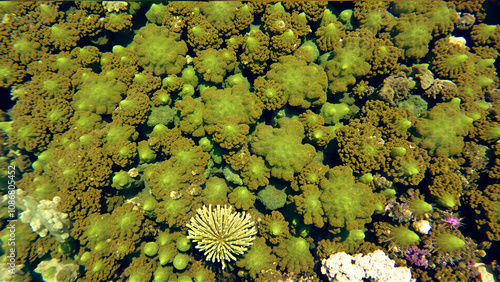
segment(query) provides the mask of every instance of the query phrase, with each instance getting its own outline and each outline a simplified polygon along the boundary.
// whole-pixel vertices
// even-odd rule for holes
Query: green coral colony
[[[0,281],[328,281],[320,270],[322,261],[334,253],[367,254],[380,248],[400,267],[408,267],[417,281],[481,281],[478,264],[485,263],[498,278],[500,269],[500,96],[497,58],[500,50],[499,1],[449,1],[283,2],[82,2],[0,1],[0,86],[2,98],[0,116],[0,157],[1,222]],[[14,201],[18,211],[14,237],[7,225]],[[15,264],[8,264],[15,249]]]

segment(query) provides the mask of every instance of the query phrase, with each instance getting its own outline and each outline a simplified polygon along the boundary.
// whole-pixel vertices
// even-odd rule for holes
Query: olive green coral
[[[317,202],[317,197],[311,197],[308,204],[316,207],[320,216],[321,209],[319,209],[321,202],[324,213],[327,218],[329,223],[333,230],[339,230],[343,228],[348,230],[359,229],[363,229],[364,224],[371,222],[371,217],[375,210],[375,205],[377,201],[376,195],[372,192],[370,187],[362,183],[356,181],[352,173],[352,169],[346,166],[337,166],[328,171],[325,179],[321,181],[320,186],[324,191]],[[314,190],[311,190],[311,196],[314,196]]]
[[[267,77],[275,82],[283,88],[283,92],[287,99],[289,105],[304,108],[308,108],[312,106],[318,106],[326,102],[326,90],[328,83],[325,71],[319,66],[313,63],[308,64],[304,61],[300,60],[293,56],[280,57],[280,58],[278,63],[272,64],[269,72],[267,72]]]
[[[415,125],[415,131],[413,135],[413,141],[418,145],[429,150],[430,155],[441,156],[446,157],[460,153],[464,145],[463,138],[467,133],[468,126],[472,125],[473,119],[467,116],[460,107],[460,99],[456,98],[447,103],[441,103],[437,105],[430,110],[423,114],[423,117],[419,118]]]
[[[168,74],[176,74],[180,73],[182,68],[186,62],[184,55],[185,56],[188,50],[186,43],[180,39],[180,34],[172,32],[164,26],[158,26],[154,24],[148,24],[140,29],[134,38],[135,46],[135,50],[139,59],[138,64],[142,66],[147,71],[153,72],[157,75]]]
[[[274,252],[280,259],[278,263],[282,269],[286,269],[287,271],[296,273],[300,272],[304,272],[312,268],[314,259],[309,249],[309,244],[304,238],[300,237],[292,237],[287,240],[283,242],[276,248],[275,248]]]
[[[293,179],[294,173],[300,172],[304,166],[312,161],[316,154],[314,147],[308,144],[302,144],[302,139],[304,136],[304,130],[300,122],[284,118],[277,121],[281,128],[276,128],[266,125],[257,127],[256,133],[252,141],[251,147],[252,151],[258,155],[263,156],[267,162],[271,167],[271,172],[272,176],[289,181]]]

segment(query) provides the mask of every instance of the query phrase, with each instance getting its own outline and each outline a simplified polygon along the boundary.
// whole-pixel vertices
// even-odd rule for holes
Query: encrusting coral
[[[395,261],[390,259],[382,250],[377,250],[366,255],[361,254],[349,255],[343,252],[332,254],[329,258],[322,261],[322,266],[321,271],[329,277],[330,281],[360,281],[364,278],[370,278],[376,281],[412,281],[412,277],[410,269],[406,267],[395,267]]]
[[[34,232],[37,232],[41,237],[45,237],[49,232],[53,236],[60,242],[66,242],[70,237],[69,233],[71,226],[71,222],[67,214],[61,212],[57,209],[57,205],[61,200],[59,196],[54,197],[52,201],[42,200],[39,203],[29,196],[21,197],[23,203],[21,208],[24,210],[21,214],[20,218],[22,222],[29,223]]]

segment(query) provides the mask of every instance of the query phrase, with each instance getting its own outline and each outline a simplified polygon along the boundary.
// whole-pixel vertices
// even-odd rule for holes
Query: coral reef
[[[317,281],[348,278],[346,269],[359,270],[357,280],[398,280],[373,274],[364,260],[378,260],[385,268],[403,267],[401,280],[416,279],[420,281],[480,281],[477,264],[497,269],[500,245],[500,86],[499,69],[500,33],[498,1],[419,1],[206,2],[94,1],[0,1],[0,217],[6,220],[0,224],[0,280],[25,281]],[[333,255],[341,256],[343,271],[324,276],[320,270],[321,260]]]

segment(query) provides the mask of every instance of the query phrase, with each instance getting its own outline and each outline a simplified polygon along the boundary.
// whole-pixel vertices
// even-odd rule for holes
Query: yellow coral
[[[189,229],[187,238],[197,242],[196,248],[204,251],[207,261],[218,262],[222,262],[222,269],[226,268],[225,260],[229,261],[236,260],[235,255],[242,255],[252,243],[255,238],[254,236],[257,232],[250,215],[245,213],[232,212],[232,206],[222,208],[219,204],[213,211],[210,204],[207,209],[206,205],[197,210],[197,215],[191,218],[190,223],[186,225]]]

